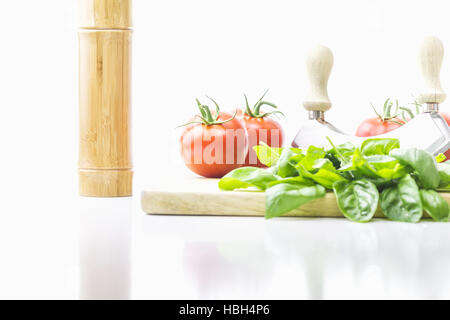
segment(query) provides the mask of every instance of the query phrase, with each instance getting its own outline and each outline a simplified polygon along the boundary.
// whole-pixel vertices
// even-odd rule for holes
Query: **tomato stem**
[[[283,117],[284,115],[282,112],[277,110],[270,112],[261,113],[261,108],[263,105],[267,105],[273,108],[277,109],[278,107],[273,103],[266,101],[263,100],[268,91],[268,88],[261,97],[255,104],[252,111],[250,107],[249,106],[248,99],[246,95],[247,94],[244,94],[246,106],[245,104],[245,113],[251,117],[254,118],[263,118],[270,115],[275,114],[281,114]]]
[[[224,120],[219,121],[220,108],[217,102],[213,99],[208,96],[205,96],[215,104],[215,112],[214,117],[208,105],[203,105],[196,97],[197,106],[201,114],[195,115],[194,119],[195,117],[200,119],[197,121],[191,121],[182,125],[178,126],[179,127],[186,126],[192,124],[215,125],[219,125],[228,122],[232,120],[236,117],[237,110],[231,118]]]
[[[408,108],[404,107],[400,107],[400,111],[401,109],[404,113],[403,113],[402,117],[405,118],[405,114],[403,114],[406,113],[407,113],[410,118],[411,119],[415,117],[415,116],[412,111]]]
[[[412,119],[417,115],[421,113],[421,109],[422,105],[415,100],[411,103],[407,103],[415,106],[415,112],[409,108],[404,106],[400,105],[396,98],[395,103],[389,98],[385,100],[383,107],[383,114],[378,113],[376,109],[372,103],[370,104],[373,110],[379,119],[383,122],[392,122],[401,125]]]
[[[372,108],[378,117],[382,122],[386,122],[387,121],[396,123],[401,125],[404,124],[396,120],[400,115],[403,119],[406,123],[407,120],[405,116],[406,112],[412,119],[414,116],[412,112],[409,108],[407,108],[399,105],[399,103],[397,99],[395,101],[395,105],[394,102],[390,100],[392,99],[391,98],[387,98],[383,105],[383,111],[382,115],[378,113],[376,109],[372,103],[370,104]]]
[[[245,109],[245,113],[251,117],[255,117],[255,116],[249,106],[248,99],[245,93],[244,94],[245,102],[246,104]]]
[[[208,96],[205,96],[214,103],[216,108],[216,114],[215,121],[217,121],[219,117],[219,113],[220,109],[216,101]]]
[[[382,119],[382,121],[384,121],[382,116],[378,113],[376,109],[371,102],[371,106],[373,110],[380,119]]]

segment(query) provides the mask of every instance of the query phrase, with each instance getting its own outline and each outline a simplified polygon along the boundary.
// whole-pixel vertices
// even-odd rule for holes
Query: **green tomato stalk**
[[[186,126],[192,124],[201,124],[209,126],[212,125],[219,125],[231,121],[236,117],[237,111],[234,114],[231,118],[224,120],[219,121],[218,118],[219,119],[220,108],[216,101],[210,97],[206,96],[208,99],[212,101],[215,105],[215,111],[214,116],[212,113],[208,105],[201,104],[201,103],[197,98],[196,100],[198,108],[200,112],[200,115],[198,115],[194,116],[200,120],[196,121],[192,121],[179,126],[178,127]]]
[[[250,108],[246,94],[244,94],[246,105],[245,110],[245,114],[253,118],[263,118],[270,115],[275,114],[281,114],[284,118],[284,114],[281,111],[277,110],[270,112],[261,113],[261,110],[260,110],[263,105],[267,105],[273,108],[277,109],[278,107],[274,104],[270,102],[266,101],[263,100],[268,91],[267,89],[262,96],[255,104],[253,107],[253,110]]]
[[[395,101],[391,101],[391,98],[387,98],[383,106],[383,111],[381,115],[371,103],[372,108],[376,114],[382,122],[388,121],[389,122],[393,122],[400,125],[405,124],[395,120],[401,118],[405,123],[413,118],[417,115],[421,113],[421,104],[414,100],[415,101],[409,104],[413,104],[415,107],[415,114],[410,108],[403,106],[399,105],[397,98]]]

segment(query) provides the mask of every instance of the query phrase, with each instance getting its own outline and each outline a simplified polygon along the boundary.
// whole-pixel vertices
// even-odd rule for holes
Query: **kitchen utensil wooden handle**
[[[333,53],[329,48],[319,45],[310,51],[306,61],[306,65],[309,83],[309,88],[305,99],[303,105],[306,110],[313,111],[326,111],[330,109],[332,104],[329,98],[327,89],[328,81],[333,64]]]
[[[424,89],[419,98],[419,103],[441,103],[446,99],[446,95],[441,86],[440,79],[440,74],[444,53],[444,48],[442,43],[438,38],[429,36],[424,39],[420,48],[419,61],[420,66],[424,80]]]
[[[130,111],[131,47],[131,0],[80,0],[81,10],[79,37],[79,191],[81,196],[108,197],[130,196],[132,192],[132,171],[130,137]]]

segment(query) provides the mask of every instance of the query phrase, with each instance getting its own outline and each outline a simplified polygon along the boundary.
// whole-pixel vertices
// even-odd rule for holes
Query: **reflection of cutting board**
[[[161,186],[146,189],[142,193],[142,207],[145,212],[152,214],[179,215],[203,215],[236,216],[264,216],[265,208],[265,195],[263,192],[251,191],[220,191],[217,185],[218,179],[195,178],[178,181],[171,180],[167,183],[167,187]],[[314,200],[289,213],[285,216],[324,217],[343,217],[337,206],[335,197],[333,193],[327,193],[324,198]],[[441,193],[449,203],[450,203],[450,193]],[[375,217],[383,217],[382,212],[378,209]]]

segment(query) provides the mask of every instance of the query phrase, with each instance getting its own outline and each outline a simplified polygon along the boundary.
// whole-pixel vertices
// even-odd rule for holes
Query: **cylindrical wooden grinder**
[[[106,197],[130,196],[132,192],[132,171],[130,137],[130,90],[131,68],[131,0],[79,0],[81,14],[79,36],[79,191],[81,196]]]

